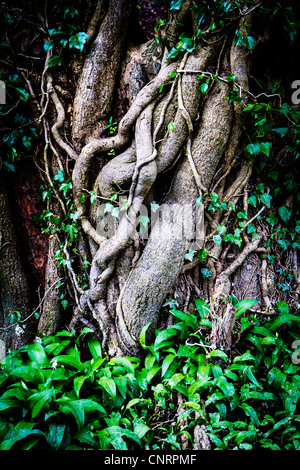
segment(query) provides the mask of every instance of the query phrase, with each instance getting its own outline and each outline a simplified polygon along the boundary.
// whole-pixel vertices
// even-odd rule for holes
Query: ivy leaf
[[[52,41],[47,41],[43,44],[45,45],[43,46],[45,51],[48,51],[52,49],[54,45],[54,42]]]
[[[182,5],[183,0],[172,0],[170,10],[180,10]]]
[[[235,80],[235,74],[230,74],[230,75],[226,77],[227,82],[231,82]]]
[[[83,51],[84,46],[89,37],[85,32],[80,32],[76,34],[71,36],[69,40],[69,48],[71,49],[73,47],[81,51]]]
[[[290,219],[292,212],[292,210],[285,206],[281,206],[278,210],[278,212],[281,218],[284,222],[288,222],[289,218]]]
[[[259,200],[268,207],[270,208],[272,197],[271,195],[267,193],[263,193],[260,197],[259,195]]]
[[[179,52],[174,46],[169,53],[168,52],[167,59],[176,58],[178,56]]]
[[[250,50],[254,47],[256,41],[255,40],[252,36],[248,36],[246,39],[245,44],[249,51]]]
[[[221,236],[219,235],[215,235],[213,238],[214,242],[219,245],[221,246],[222,240]]]
[[[260,145],[260,151],[267,156],[269,156],[270,151],[272,144],[269,142],[261,142]]]
[[[62,62],[62,57],[58,56],[59,55],[55,55],[51,57],[50,57],[48,62],[49,66],[49,67],[60,66],[61,66]]]
[[[248,204],[250,204],[254,206],[255,207],[256,207],[257,201],[256,196],[253,195],[251,196],[247,199]]]
[[[201,83],[200,90],[204,95],[207,91],[209,86],[208,83],[203,83],[202,85]]]
[[[256,143],[250,144],[249,143],[246,147],[246,151],[251,155],[257,156],[260,152],[260,145],[257,141]]]
[[[272,131],[273,132],[278,134],[282,137],[284,137],[288,131],[290,129],[287,127],[283,127],[285,128],[273,128]]]
[[[212,274],[210,270],[206,268],[202,268],[201,271],[201,272],[204,278],[207,278],[211,276]]]
[[[19,88],[15,88],[15,89],[21,100],[25,101],[25,102],[27,101],[29,97],[29,93],[24,90],[25,89]]]

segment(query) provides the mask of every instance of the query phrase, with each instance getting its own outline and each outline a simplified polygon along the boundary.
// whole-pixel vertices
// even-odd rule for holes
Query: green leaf
[[[257,203],[257,201],[256,196],[253,195],[251,196],[247,199],[247,202],[255,207],[256,207]]]
[[[24,428],[26,429],[18,428],[14,428],[12,427],[6,436],[7,438],[0,443],[0,450],[10,450],[14,444],[15,444],[19,441],[24,439],[32,435],[43,435],[45,434],[41,431],[36,429],[32,429]]]
[[[173,309],[171,312],[176,318],[178,318],[186,323],[186,325],[187,325],[195,331],[198,329],[198,325],[195,316],[191,314],[185,313],[181,311]]]
[[[76,34],[71,36],[69,40],[69,48],[71,48],[73,47],[81,51],[83,51],[84,46],[89,37],[85,32],[80,32]]]
[[[202,83],[200,86],[200,90],[204,95],[207,91],[209,86],[209,84],[205,82],[206,83]]]
[[[256,156],[260,153],[260,145],[257,141],[256,143],[248,144],[246,147],[246,151],[250,154]]]
[[[148,349],[148,347],[150,346],[146,345],[146,336],[147,330],[148,330],[150,326],[153,322],[150,322],[144,326],[141,331],[140,336],[140,343],[142,348],[144,349]]]
[[[21,100],[25,101],[25,102],[27,101],[29,97],[29,93],[24,90],[24,89],[16,87],[15,89]]]
[[[183,0],[172,0],[170,8],[170,10],[180,10],[182,5]]]
[[[80,390],[83,385],[83,384],[87,378],[87,376],[83,375],[82,376],[78,376],[74,378],[74,390],[77,397],[79,398],[79,396]]]
[[[267,156],[269,156],[270,150],[272,146],[273,145],[269,142],[261,142],[260,145],[260,151]]]
[[[289,129],[288,127],[283,127],[285,128],[272,128],[272,132],[279,134],[282,137],[284,137],[287,133]]]
[[[47,357],[43,345],[37,342],[36,343],[30,344],[28,347],[28,355],[31,360],[31,361],[36,362],[39,364],[43,364],[47,361]]]
[[[11,372],[12,375],[20,378],[26,382],[30,382],[35,383],[35,384],[44,382],[44,380],[43,376],[39,370],[29,366],[21,366],[14,368]]]
[[[33,418],[38,415],[38,414],[41,410],[46,402],[48,402],[51,397],[55,395],[55,391],[53,387],[52,389],[44,390],[45,391],[35,393],[31,395],[28,399],[30,405],[32,418]]]
[[[168,354],[164,359],[162,365],[162,377],[164,377],[167,371],[172,363],[176,357],[174,354]]]
[[[209,306],[204,300],[196,299],[195,300],[195,305],[198,312],[202,319],[206,318],[209,315],[210,311]]]
[[[115,357],[110,360],[109,364],[116,365],[121,365],[126,371],[131,373],[134,374],[135,372],[135,370],[132,364],[127,358],[119,357]]]
[[[219,235],[214,235],[213,238],[214,242],[220,246],[221,246],[222,240],[221,236]]]
[[[254,361],[255,361],[255,357],[251,354],[249,350],[248,349],[245,353],[239,356],[237,356],[233,359],[233,363],[237,362]]]
[[[230,75],[226,77],[227,82],[231,82],[235,80],[235,74],[230,74]]]
[[[226,361],[228,361],[228,357],[226,353],[224,351],[216,349],[209,352],[206,356],[208,358],[214,357],[218,357],[224,359]]]
[[[206,387],[210,382],[211,384],[211,378],[209,377],[203,377],[203,378],[196,380],[193,384],[192,383],[188,389],[188,393],[189,395],[193,395],[195,392],[201,388]]]
[[[174,46],[169,53],[168,52],[167,59],[176,58],[178,56],[179,52]]]
[[[54,42],[52,41],[47,41],[43,44],[45,45],[43,46],[45,51],[48,51],[52,49],[54,45]]]
[[[98,380],[98,384],[110,395],[112,399],[115,399],[116,397],[116,385],[114,381],[113,380],[103,376]]]
[[[75,357],[71,355],[59,355],[61,356],[56,356],[55,358],[51,360],[51,364],[52,363],[55,361],[59,364],[65,365],[69,365],[73,367],[79,371],[82,372],[85,370],[85,365],[82,363]]]
[[[272,197],[271,195],[267,193],[263,193],[263,194],[259,196],[259,200],[268,207],[270,208],[271,204]]]
[[[210,270],[206,268],[202,268],[201,271],[202,274],[204,278],[208,278],[208,277],[212,276],[212,274]]]
[[[253,307],[254,305],[258,304],[258,301],[254,299],[245,299],[240,301],[235,305],[236,311],[236,319],[246,311]]]
[[[61,66],[62,62],[62,57],[61,57],[57,55],[52,55],[54,56],[50,57],[48,61],[49,67],[60,66]]]
[[[102,358],[102,349],[99,341],[93,337],[89,338],[88,337],[87,343],[90,351],[93,358]]]
[[[277,301],[276,306],[280,312],[280,313],[285,314],[289,314],[289,308],[288,304],[284,301],[280,301],[282,302],[278,302]]]
[[[281,325],[286,323],[289,324],[293,322],[300,322],[300,316],[296,316],[288,313],[282,313],[282,314],[269,321],[266,323],[266,327],[270,329],[272,331],[276,330]]]
[[[251,50],[254,46],[256,41],[255,40],[252,36],[247,36],[246,41],[246,48],[247,46],[248,50]]]
[[[159,332],[155,340],[154,344],[154,348],[155,350],[160,348],[164,346],[164,342],[173,336],[178,335],[178,330],[174,328],[168,328],[170,329],[166,329]]]
[[[292,210],[285,206],[281,206],[278,210],[278,212],[281,218],[284,222],[288,222],[289,218],[290,219],[292,212]]]
[[[59,446],[60,446],[63,439],[66,427],[66,424],[54,423],[49,423],[48,431],[45,432],[45,436],[46,440],[50,446],[53,450],[58,450]]]
[[[67,414],[72,414],[75,419],[77,426],[78,429],[81,429],[84,425],[85,419],[85,415],[83,407],[80,404],[79,400],[70,400],[65,397],[55,400],[58,405],[60,411]]]
[[[235,392],[235,388],[233,384],[227,381],[226,377],[221,375],[215,379],[215,385],[220,388],[224,395],[227,397],[233,396]]]

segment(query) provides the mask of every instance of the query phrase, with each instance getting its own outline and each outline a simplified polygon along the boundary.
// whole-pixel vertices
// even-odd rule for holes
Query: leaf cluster
[[[0,449],[121,449],[180,449],[181,433],[186,434],[192,443],[194,426],[205,424],[213,449],[299,449],[299,360],[297,351],[292,351],[293,342],[299,335],[299,317],[289,313],[288,306],[283,302],[277,305],[280,314],[264,322],[254,314],[244,315],[255,301],[247,299],[234,304],[239,333],[243,338],[243,350],[236,351],[231,358],[224,351],[211,348],[208,337],[212,326],[208,304],[203,300],[195,300],[195,313],[189,314],[173,309],[174,324],[170,328],[155,332],[154,342],[147,342],[148,324],[141,332],[140,343],[145,352],[143,358],[117,357],[110,359],[103,354],[100,344],[89,328],[85,328],[77,339],[73,332],[63,331],[12,352],[7,356],[0,372]],[[178,393],[183,397],[180,414],[177,405]]]

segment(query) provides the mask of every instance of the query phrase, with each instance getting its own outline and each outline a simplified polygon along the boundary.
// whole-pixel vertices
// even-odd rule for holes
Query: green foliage
[[[64,331],[9,353],[0,372],[0,449],[66,450],[81,449],[157,449],[169,450],[180,449],[180,437],[183,432],[191,437],[194,426],[204,424],[214,449],[299,449],[299,366],[290,349],[293,340],[299,336],[299,317],[289,313],[288,306],[283,302],[277,304],[279,315],[263,322],[256,314],[243,315],[256,302],[247,298],[239,302],[235,299],[234,304],[239,325],[237,334],[242,336],[244,349],[234,353],[230,359],[223,350],[211,349],[207,340],[212,324],[209,318],[209,307],[205,300],[195,300],[195,313],[189,314],[172,308],[175,324],[166,330],[156,331],[154,341],[149,343],[146,338],[150,324],[142,329],[140,341],[145,353],[142,359],[131,357],[115,357],[111,359],[103,355],[101,346],[89,328],[85,328],[77,339],[72,332]],[[182,415],[176,408],[178,392],[183,396]],[[183,417],[187,424],[181,427]]]
[[[63,14],[63,19],[57,27],[48,29],[49,40],[44,43],[44,49],[46,52],[55,50],[58,54],[51,55],[48,61],[49,67],[60,66],[63,60],[63,50],[66,49],[70,50],[74,48],[79,51],[82,52],[89,37],[84,31],[77,31],[77,26],[73,25],[74,18],[78,16],[78,10],[73,6],[58,9],[58,13]],[[68,22],[69,16],[73,23]]]

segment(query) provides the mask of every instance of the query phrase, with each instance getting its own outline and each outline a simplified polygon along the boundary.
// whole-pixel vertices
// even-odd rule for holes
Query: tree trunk
[[[212,321],[212,347],[228,350],[233,346],[231,336],[235,321],[235,310],[228,300],[231,296],[259,299],[258,309],[269,313],[274,311],[274,282],[269,279],[278,272],[266,263],[272,249],[265,244],[270,234],[270,227],[260,218],[270,212],[268,175],[259,175],[270,163],[264,163],[270,131],[253,136],[264,146],[262,151],[245,151],[252,143],[247,121],[248,104],[273,99],[264,113],[278,105],[278,94],[252,93],[250,75],[265,42],[271,38],[273,14],[263,11],[259,2],[242,2],[238,8],[235,2],[211,6],[193,1],[173,2],[167,18],[157,23],[154,38],[138,44],[134,35],[137,17],[135,1],[122,0],[88,2],[84,13],[81,2],[76,2],[75,31],[86,31],[89,37],[72,49],[70,37],[64,39],[60,27],[66,20],[59,9],[39,11],[36,3],[33,13],[40,28],[40,43],[32,54],[46,55],[43,69],[39,68],[36,79],[29,70],[23,77],[40,133],[37,166],[44,180],[47,204],[47,231],[50,235],[42,313],[38,323],[38,334],[53,334],[60,327],[92,327],[109,354],[140,354],[139,337],[142,328],[150,322],[152,331],[162,325],[162,304],[178,285],[181,289],[180,308],[191,312],[190,299],[206,297]],[[29,314],[27,302],[28,292],[17,249],[3,187],[1,260],[2,312],[19,310],[23,317]],[[298,258],[294,246],[290,245],[295,283],[299,278]],[[256,187],[263,183],[265,208],[256,209],[259,198]],[[68,302],[66,311],[61,307],[61,293]],[[256,191],[255,204],[249,202],[250,191]],[[263,125],[255,116],[254,131]],[[33,39],[31,30],[28,34],[28,50]],[[293,207],[291,197],[286,207]],[[57,290],[62,279],[65,286]],[[284,127],[279,121],[277,132]]]

